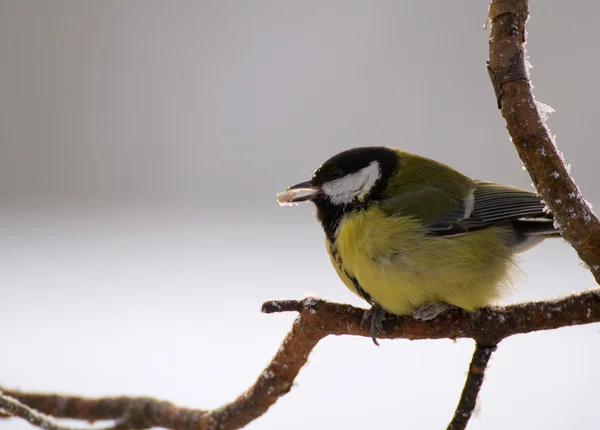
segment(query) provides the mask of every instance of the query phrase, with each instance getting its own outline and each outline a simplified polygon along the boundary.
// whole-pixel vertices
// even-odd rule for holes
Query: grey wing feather
[[[545,210],[545,205],[540,196],[534,193],[516,188],[484,181],[476,181],[476,187],[473,192],[472,211],[463,217],[452,222],[453,227],[446,230],[432,230],[433,235],[455,235],[452,231],[465,231],[475,230],[499,224],[511,223],[519,236],[558,234],[553,225],[553,216]]]
[[[487,224],[492,224],[523,219],[552,219],[552,217],[545,209],[545,205],[540,196],[535,193],[515,188],[488,182],[477,181],[477,187],[474,192],[475,201],[473,210],[470,217],[476,218]]]

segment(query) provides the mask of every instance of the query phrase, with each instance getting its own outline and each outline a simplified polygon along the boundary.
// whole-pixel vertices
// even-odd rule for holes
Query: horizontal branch
[[[178,430],[238,429],[265,413],[271,405],[290,390],[295,378],[311,352],[321,339],[329,335],[355,335],[370,338],[369,329],[360,327],[364,310],[348,305],[333,303],[314,298],[309,298],[299,301],[270,301],[263,304],[262,311],[268,313],[296,311],[299,315],[271,362],[259,376],[254,385],[232,402],[212,411],[178,407],[168,402],[144,397],[88,398],[50,394],[34,394],[4,389],[5,393],[34,409],[57,418],[69,418],[89,421],[106,420],[118,420],[117,430],[135,430],[156,427]],[[471,313],[456,309],[446,311],[433,320],[425,322],[416,320],[411,317],[388,317],[383,324],[383,330],[378,337],[385,339],[408,339],[473,338],[478,344],[491,346],[512,335],[569,326],[600,322],[600,290],[569,296],[558,300],[534,302],[495,308],[487,308]]]
[[[483,345],[496,345],[503,339],[513,335],[543,330],[549,330],[567,326],[600,322],[600,289],[579,294],[571,295],[561,299],[526,303],[494,308],[484,308],[471,313],[455,308],[448,310],[429,321],[420,321],[408,316],[388,317],[383,323],[384,331],[378,334],[379,339],[442,339],[471,338]],[[314,298],[308,298],[301,301],[269,301],[263,304],[262,311],[266,313],[274,313],[288,311],[296,311],[301,308],[300,312],[304,325],[311,326],[317,336],[323,337],[330,334],[337,335],[353,335],[370,337],[369,328],[360,325],[364,309],[342,304],[337,304]]]
[[[561,228],[563,237],[572,245],[583,262],[587,264],[596,280],[600,285],[600,222],[579,191],[546,125],[533,95],[525,61],[526,22],[529,14],[527,0],[493,0],[489,8],[488,21],[490,25],[488,70],[496,94],[498,105],[505,120],[514,145],[538,192],[552,212]]]

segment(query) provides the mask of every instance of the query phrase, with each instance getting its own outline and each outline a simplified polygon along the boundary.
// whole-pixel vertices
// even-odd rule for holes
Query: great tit
[[[552,216],[536,193],[496,183],[473,180],[450,167],[434,160],[389,147],[360,147],[341,152],[323,163],[308,181],[299,183],[278,194],[278,202],[282,205],[311,200],[315,205],[317,217],[323,227],[327,251],[338,276],[350,290],[364,299],[372,306],[363,319],[363,323],[369,320],[372,340],[377,344],[376,335],[387,312],[396,315],[409,315],[422,320],[433,319],[451,305],[469,311],[489,305],[499,298],[515,267],[514,255],[538,244],[545,238],[561,236],[555,227]]]

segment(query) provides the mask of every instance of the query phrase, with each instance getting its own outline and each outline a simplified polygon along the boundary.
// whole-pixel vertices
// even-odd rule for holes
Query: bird
[[[429,321],[453,306],[471,312],[494,303],[499,299],[518,267],[514,255],[534,247],[547,238],[562,236],[539,194],[507,185],[472,179],[443,163],[396,148],[384,146],[368,146],[348,149],[333,156],[316,169],[310,179],[289,187],[277,195],[279,205],[292,205],[302,202],[312,202],[316,208],[316,216],[324,231],[326,249],[337,274],[346,287],[372,305],[364,315],[362,324],[370,323],[370,336],[377,346],[377,336],[387,315],[410,315],[419,320]]]

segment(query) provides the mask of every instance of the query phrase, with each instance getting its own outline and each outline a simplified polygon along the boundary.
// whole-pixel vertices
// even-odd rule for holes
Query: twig
[[[3,391],[18,401],[45,414],[58,418],[80,419],[90,422],[101,420],[116,420],[115,424],[106,428],[106,430],[139,430],[154,427],[162,427],[181,430],[196,430],[201,417],[207,411],[179,407],[171,403],[146,397],[127,397],[87,398],[75,396],[64,396],[53,394],[34,394],[24,393],[4,389]],[[71,428],[58,426],[56,430],[72,430]]]
[[[269,314],[273,313],[282,312],[287,312],[292,311],[299,312],[306,306],[302,301],[294,300],[277,300],[275,301],[268,301],[262,304],[261,312]]]
[[[46,430],[78,430],[68,426],[63,426],[50,417],[38,412],[23,404],[17,400],[5,394],[0,391],[0,409],[7,413],[0,413],[0,417],[4,418],[17,417],[24,419],[34,426],[40,427]],[[111,426],[96,430],[116,430],[117,426]]]
[[[492,354],[498,346],[485,346],[477,343],[470,365],[466,381],[457,407],[453,418],[446,430],[465,430],[476,406],[477,398],[483,382],[486,369]]]
[[[147,398],[131,398],[125,397],[97,399],[46,394],[34,394],[8,390],[4,391],[21,402],[44,413],[60,418],[70,418],[90,421],[103,420],[122,420],[123,424],[115,430],[136,430],[153,427],[160,427],[177,430],[238,429],[264,414],[272,404],[289,391],[298,372],[306,362],[310,353],[321,339],[329,335],[356,335],[370,338],[368,328],[361,328],[361,321],[364,310],[347,305],[333,303],[314,298],[308,298],[300,301],[269,301],[264,304],[262,310],[266,313],[296,311],[300,314],[272,360],[258,378],[254,385],[232,402],[212,411],[208,411],[178,407],[168,402]],[[473,338],[481,345],[496,345],[503,339],[512,335],[576,325],[600,322],[600,291],[591,291],[557,300],[527,303],[499,308],[490,308],[471,313],[458,310],[447,311],[431,321],[424,322],[408,317],[387,318],[383,325],[384,330],[379,337],[386,339],[408,339]]]
[[[553,213],[562,230],[563,237],[570,242],[583,262],[588,265],[597,282],[600,283],[600,222],[582,196],[572,177],[543,120],[532,92],[525,64],[525,26],[528,16],[528,0],[493,0],[489,8],[488,21],[490,26],[488,70],[497,97],[498,105],[506,122],[509,133],[523,163],[530,175],[537,190]]]

